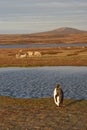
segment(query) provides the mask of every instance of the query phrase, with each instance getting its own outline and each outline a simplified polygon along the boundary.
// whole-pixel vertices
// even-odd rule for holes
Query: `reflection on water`
[[[66,98],[84,99],[87,99],[87,67],[72,67],[66,66],[68,67],[42,67],[20,68],[0,68],[0,95],[2,95],[20,98],[33,98],[48,97],[52,97],[53,95],[54,86],[58,83],[60,83],[64,92],[65,99]]]
[[[72,46],[87,46],[87,44],[86,43],[82,44],[62,44],[64,43],[59,44],[55,43],[57,44],[27,44],[23,45],[25,44],[13,45],[0,45],[0,48],[34,48],[38,47],[36,48],[45,47],[61,47],[65,46],[63,47]]]

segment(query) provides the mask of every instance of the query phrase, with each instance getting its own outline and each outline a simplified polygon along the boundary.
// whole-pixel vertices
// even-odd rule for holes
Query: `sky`
[[[21,34],[41,32],[48,31],[63,27],[69,27],[76,28],[82,30],[87,30],[87,0],[0,0],[0,34]]]

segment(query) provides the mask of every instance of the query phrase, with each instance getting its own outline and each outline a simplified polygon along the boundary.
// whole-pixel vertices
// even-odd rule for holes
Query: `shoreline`
[[[87,67],[87,65],[39,65],[41,66],[37,65],[33,65],[35,66],[29,65],[31,66],[23,65],[18,65],[20,66],[12,65],[14,66],[10,65],[9,66],[7,65],[1,65],[0,68],[30,68],[34,67],[32,68],[38,67],[36,68],[43,67],[61,67],[59,66],[64,67],[69,67],[67,66],[72,67]]]
[[[26,97],[23,98],[17,97],[8,96],[4,95],[0,95],[0,100],[3,99],[12,99],[10,100],[14,99],[23,100],[21,99],[26,100],[33,100],[46,99],[53,99],[53,96],[49,97],[38,97],[32,98],[28,97],[30,98]],[[87,99],[82,99],[70,98],[64,98],[64,100],[78,100],[76,101],[85,100],[86,102]]]
[[[49,98],[13,98],[4,96],[0,96],[0,129],[3,130],[59,130],[67,130],[71,129],[76,130],[86,130],[87,128],[87,100],[86,100],[64,99],[64,103],[65,107],[60,108],[55,105],[53,99],[53,97]],[[0,68],[13,67],[25,67],[23,68],[32,67],[44,67],[48,66],[49,67],[53,66],[56,67],[60,66],[87,67],[87,48],[78,47],[76,48],[69,48],[41,49],[32,49],[34,50],[38,50],[42,53],[42,57],[32,57],[21,59],[16,59],[15,56],[19,51],[21,49],[0,49]],[[26,48],[22,49],[24,54],[27,50],[33,50],[31,49],[24,49]]]

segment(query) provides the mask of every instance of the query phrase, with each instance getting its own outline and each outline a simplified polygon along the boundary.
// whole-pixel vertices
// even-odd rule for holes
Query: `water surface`
[[[53,92],[54,88],[57,83],[60,83],[62,88],[64,92],[64,97],[66,98],[83,99],[87,99],[87,67],[71,67],[69,66],[63,67],[59,66],[61,67],[40,67],[22,68],[0,68],[0,95],[9,96],[19,98],[36,98],[51,97],[53,96]]]
[[[56,44],[22,44],[18,45],[20,44],[16,45],[0,45],[0,48],[35,48],[48,47],[61,47],[74,46],[87,46],[87,44],[86,43],[76,44],[66,44],[62,43],[60,44],[54,43]]]

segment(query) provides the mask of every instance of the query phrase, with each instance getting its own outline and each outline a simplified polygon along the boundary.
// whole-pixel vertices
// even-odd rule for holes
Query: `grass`
[[[2,130],[6,129],[11,130],[59,130],[67,130],[71,129],[76,130],[86,130],[87,128],[87,107],[87,100],[78,100],[64,99],[64,103],[65,107],[59,108],[54,104],[53,98],[32,99],[18,99],[7,97],[0,96],[0,129]]]
[[[80,100],[64,99],[64,103],[65,107],[59,108],[54,104],[53,98],[32,99],[19,99],[1,96],[0,99],[0,130],[72,130],[70,129],[77,130],[87,130],[87,100]],[[0,49],[0,67],[15,67],[19,66],[22,67],[41,66],[69,66],[67,65],[74,66],[87,66],[87,47],[63,47],[59,48],[41,48],[29,49],[24,48],[22,49],[23,53],[24,53],[30,50],[36,50],[41,52],[42,56],[40,57],[32,57],[20,59],[16,59],[15,55],[19,52],[21,48],[19,49]]]
[[[50,33],[46,33],[42,34],[41,33],[37,34],[29,34],[31,35],[27,34],[15,34],[9,35],[11,34],[0,35],[0,43],[1,45],[8,44],[12,44],[10,45],[17,44],[23,44],[27,43],[25,44],[34,43],[41,43],[39,44],[44,43],[70,43],[68,44],[75,43],[87,43],[87,31],[86,33],[70,34],[56,34],[56,31],[55,33],[51,33],[50,35]]]
[[[3,49],[0,49],[0,67],[8,67],[12,66],[14,67],[18,66],[23,67],[40,66],[87,66],[87,47],[69,47],[71,48],[65,47],[60,47],[62,48],[55,47],[57,48],[41,48],[37,49],[39,48],[32,49],[26,48],[20,49],[22,48],[18,49],[5,49],[7,48]],[[16,54],[21,50],[22,50],[22,53],[26,53],[28,51],[32,51],[30,50],[36,51],[40,51],[42,55],[41,57],[31,57],[19,59],[16,58]]]

